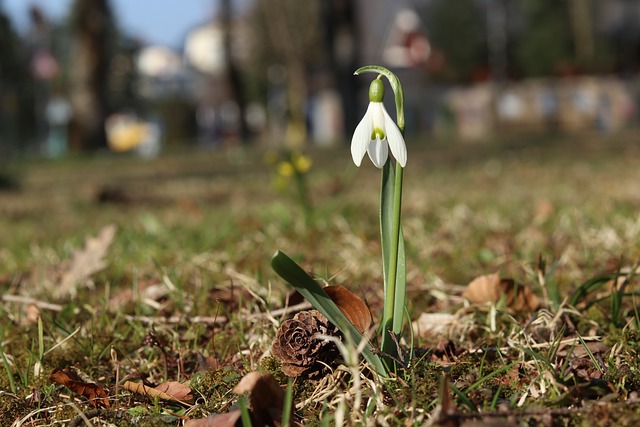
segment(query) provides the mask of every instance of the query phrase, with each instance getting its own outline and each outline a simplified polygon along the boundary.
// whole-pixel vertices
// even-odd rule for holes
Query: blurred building
[[[529,134],[544,134],[556,132],[574,134],[594,132],[611,133],[619,131],[634,124],[637,116],[637,104],[638,84],[634,81],[624,81],[615,77],[598,77],[586,76],[563,79],[531,79],[500,85],[492,83],[483,83],[464,88],[460,87],[447,91],[442,100],[442,109],[450,114],[440,114],[435,125],[438,133],[466,141],[483,141],[498,135],[502,137]]]

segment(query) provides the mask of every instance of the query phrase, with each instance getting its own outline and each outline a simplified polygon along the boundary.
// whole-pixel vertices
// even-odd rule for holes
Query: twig
[[[23,304],[30,304],[34,305],[39,308],[44,309],[60,312],[65,308],[61,305],[40,301],[30,297],[17,295],[3,295],[2,300],[6,302],[15,302]]]
[[[62,340],[56,344],[44,353],[44,355],[46,355],[63,344],[70,339],[81,330],[81,327],[79,327],[70,334]]]
[[[229,320],[226,316],[196,316],[192,317],[176,316],[167,317],[163,316],[142,316],[126,315],[125,319],[132,321],[136,321],[146,323],[155,323],[174,324],[186,321],[190,323],[202,323],[211,325],[225,323]],[[273,311],[259,313],[247,316],[247,319],[252,320],[259,319],[270,316],[275,317],[285,316],[286,315],[311,308],[311,305],[307,301],[293,306],[272,310]]]
[[[173,316],[169,317],[161,316],[142,316],[126,315],[125,319],[132,321],[147,323],[154,323],[175,324],[183,322],[211,324],[217,324],[224,323],[228,321],[227,317],[223,316],[196,316],[191,318],[183,316]]]
[[[513,410],[507,410],[498,412],[474,413],[453,412],[445,414],[443,418],[448,419],[470,419],[487,417],[494,418],[503,418],[517,416],[515,417],[532,416],[540,416],[547,415],[558,416],[569,415],[577,413],[583,413],[587,412],[589,408],[582,407],[580,408],[551,408],[543,410],[527,410],[523,411]]]
[[[554,344],[554,343],[550,342],[544,342],[542,343],[538,343],[525,346],[532,349],[544,348],[549,347]],[[577,338],[568,338],[555,343],[556,344],[577,344],[581,341]],[[585,342],[590,341],[602,341],[603,337],[595,335],[593,336],[587,336],[582,338]],[[467,351],[471,354],[485,351],[486,348],[479,347],[481,348],[470,349]],[[507,351],[512,349],[514,347],[505,347],[497,348],[493,347],[491,348],[502,352]]]
[[[83,423],[88,427],[93,427],[93,425],[89,419],[101,415],[102,411],[101,409],[94,409],[90,410],[85,413],[80,410],[75,404],[71,403],[72,408],[79,414],[69,423],[69,427],[79,427]]]
[[[249,319],[253,319],[265,317],[265,316],[269,315],[273,317],[277,317],[284,316],[301,311],[310,309],[313,306],[308,302],[303,302],[295,305],[273,310],[269,312],[264,313],[260,313],[249,316]]]

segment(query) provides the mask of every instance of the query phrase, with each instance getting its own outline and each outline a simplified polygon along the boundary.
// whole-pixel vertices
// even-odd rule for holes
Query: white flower
[[[403,136],[395,123],[387,112],[382,102],[370,102],[364,117],[355,129],[351,144],[351,152],[354,163],[359,167],[366,151],[374,165],[378,168],[382,168],[386,162],[388,157],[388,149],[390,148],[393,156],[402,167],[405,167],[407,159],[406,145]]]

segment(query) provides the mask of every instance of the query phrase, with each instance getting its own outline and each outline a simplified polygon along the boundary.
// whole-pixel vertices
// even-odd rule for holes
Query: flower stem
[[[400,292],[404,295],[404,289],[399,289],[403,284],[404,280],[397,281],[399,258],[399,252],[401,229],[401,210],[402,194],[403,168],[396,162],[394,185],[393,186],[393,211],[391,236],[386,285],[383,318],[382,351],[393,356],[397,357],[396,345],[389,332],[392,331],[396,336],[400,336],[402,327],[402,320],[404,313],[404,304],[401,302],[401,307],[397,307],[396,298]],[[385,167],[391,169],[390,160]]]

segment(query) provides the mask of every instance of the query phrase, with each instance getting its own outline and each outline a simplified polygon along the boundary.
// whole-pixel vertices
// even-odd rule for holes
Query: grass
[[[377,319],[382,311],[382,284],[377,216],[379,172],[367,164],[356,170],[345,148],[309,152],[315,164],[307,178],[314,214],[309,224],[293,193],[278,191],[271,184],[272,172],[260,150],[234,150],[226,152],[173,152],[147,163],[127,156],[84,157],[52,162],[24,159],[11,166],[20,186],[0,193],[0,336],[3,366],[0,370],[0,418],[25,425],[85,425],[78,411],[89,414],[93,425],[180,425],[185,417],[198,418],[239,405],[232,390],[243,374],[257,369],[271,372],[284,389],[288,381],[267,353],[281,317],[267,314],[283,306],[288,289],[268,266],[274,251],[282,249],[325,282],[344,285],[365,296]],[[412,141],[404,182],[403,222],[406,239],[408,295],[412,320],[422,313],[450,313],[455,320],[436,334],[416,336],[414,359],[403,374],[383,386],[363,373],[357,393],[353,393],[349,366],[317,385],[295,380],[292,389],[294,412],[309,425],[328,425],[337,418],[355,424],[375,418],[393,425],[421,425],[429,418],[459,423],[475,417],[489,421],[506,414],[531,425],[553,420],[553,425],[635,425],[640,419],[640,338],[635,267],[640,257],[640,147],[636,133],[607,138],[597,137],[533,139],[476,144]],[[497,271],[520,282],[543,299],[543,307],[535,312],[514,312],[499,304],[491,309],[469,305],[459,294],[472,278]],[[81,283],[72,294],[57,296],[41,275],[56,276],[88,236],[95,236],[106,224],[117,224],[116,238],[107,251],[105,268]],[[189,382],[197,397],[194,406],[186,407],[141,396],[116,387],[116,371],[123,378],[157,384],[167,381]],[[85,399],[47,380],[53,369],[70,367],[106,387],[113,408],[96,410]]]

